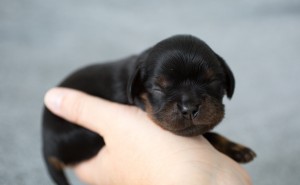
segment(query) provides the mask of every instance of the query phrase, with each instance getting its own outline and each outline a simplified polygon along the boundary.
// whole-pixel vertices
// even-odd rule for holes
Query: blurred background
[[[233,72],[237,81],[235,95],[231,101],[225,100],[227,108],[226,117],[216,130],[234,140],[253,148],[258,156],[252,163],[244,165],[251,175],[255,184],[268,185],[299,184],[300,156],[299,134],[300,130],[300,103],[299,99],[300,89],[299,83],[300,63],[300,0],[263,0],[241,1],[230,0],[224,1],[184,0],[139,1],[135,0],[118,1],[84,0],[54,0],[50,1],[32,0],[0,0],[0,184],[45,185],[52,184],[46,172],[41,156],[41,113],[44,93],[54,86],[72,71],[90,63],[107,61],[117,59],[138,53],[167,37],[177,34],[192,34],[202,39],[227,61]],[[73,176],[74,184],[79,184]]]

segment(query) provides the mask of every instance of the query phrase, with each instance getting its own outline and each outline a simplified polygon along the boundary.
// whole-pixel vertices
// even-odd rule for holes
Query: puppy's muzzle
[[[200,98],[194,93],[190,93],[185,92],[182,96],[180,100],[177,103],[177,107],[181,114],[183,118],[190,120],[195,119],[198,115],[200,110],[201,104],[201,96]]]
[[[182,103],[177,103],[177,106],[181,113],[184,118],[187,119],[191,120],[197,117],[199,113],[200,106],[201,105],[192,103],[184,102],[185,103],[180,102]]]

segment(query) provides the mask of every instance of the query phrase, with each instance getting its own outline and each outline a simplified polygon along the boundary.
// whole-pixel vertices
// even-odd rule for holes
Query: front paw
[[[253,160],[256,156],[255,152],[249,148],[246,147],[242,145],[234,144],[233,143],[228,149],[226,154],[230,157],[237,162],[242,163],[247,163]]]

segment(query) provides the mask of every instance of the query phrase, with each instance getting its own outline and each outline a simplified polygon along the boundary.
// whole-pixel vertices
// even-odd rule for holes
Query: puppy
[[[123,104],[134,105],[146,111],[151,119],[162,128],[181,136],[190,136],[203,135],[217,149],[238,162],[250,162],[256,155],[251,149],[235,143],[215,133],[209,132],[224,118],[224,107],[222,100],[225,93],[229,99],[233,96],[235,85],[234,77],[230,69],[223,59],[214,52],[208,45],[198,38],[187,35],[178,35],[164,40],[139,55],[133,56],[114,62],[94,65],[83,68],[67,77],[59,86],[77,89],[92,95]],[[49,172],[54,181],[59,185],[69,185],[63,171],[64,166],[75,164],[95,156],[105,144],[103,139],[100,135],[58,117],[45,108],[43,116],[43,154]]]

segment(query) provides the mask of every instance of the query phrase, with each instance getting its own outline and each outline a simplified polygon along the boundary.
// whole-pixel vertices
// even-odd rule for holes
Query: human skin
[[[214,149],[206,139],[202,136],[190,137],[184,137],[176,135],[163,129],[157,125],[148,117],[146,113],[136,107],[114,103],[100,98],[91,96],[79,91],[63,88],[53,88],[46,93],[45,98],[45,104],[53,113],[69,121],[84,127],[98,133],[103,137],[106,144],[96,156],[73,167],[78,177],[87,184],[102,185],[198,185],[252,185],[251,180],[247,172],[236,162]]]

